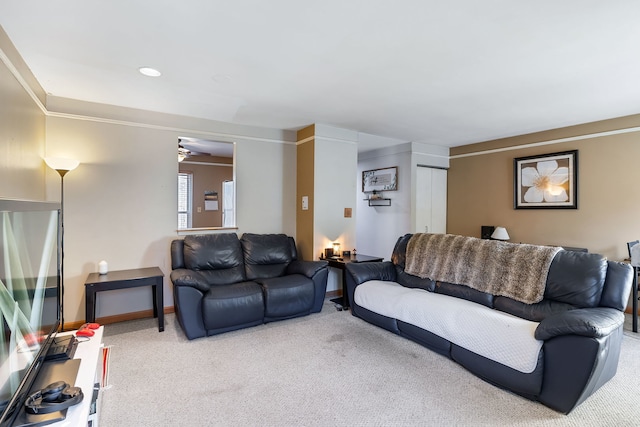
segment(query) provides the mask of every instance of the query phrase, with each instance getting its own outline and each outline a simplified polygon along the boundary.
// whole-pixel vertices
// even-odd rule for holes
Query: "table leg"
[[[153,286],[154,290],[154,317],[157,316],[158,322],[159,332],[164,331],[164,318],[163,295],[163,279],[159,277],[158,284]]]
[[[95,314],[96,292],[90,288],[86,288],[85,293],[86,291],[85,302],[85,315],[87,323],[95,323]]]
[[[632,294],[631,296],[632,300],[632,328],[633,332],[638,332],[638,272],[638,268],[633,266],[633,271]]]
[[[158,308],[157,285],[152,285],[152,293],[153,313],[153,317],[156,318],[158,317]]]
[[[343,309],[347,310],[350,306],[347,290],[347,283],[346,285],[347,275],[346,268],[342,268],[342,293],[343,291],[342,300],[342,305]]]

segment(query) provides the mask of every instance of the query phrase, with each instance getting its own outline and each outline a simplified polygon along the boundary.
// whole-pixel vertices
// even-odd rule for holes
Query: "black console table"
[[[160,332],[164,331],[163,283],[163,279],[164,275],[159,267],[151,267],[149,268],[143,268],[127,270],[111,271],[106,274],[91,273],[88,277],[85,283],[85,287],[86,297],[85,301],[86,317],[86,322],[95,322],[96,292],[105,291],[145,286],[152,286],[153,301],[153,316],[158,318],[158,324]]]
[[[330,266],[342,270],[342,296],[330,300],[333,302],[341,305],[343,309],[348,309],[350,306],[346,283],[346,264],[351,263],[374,262],[379,262],[383,261],[383,257],[378,257],[366,255],[358,254],[356,255],[346,256],[343,258],[327,258],[328,264]]]

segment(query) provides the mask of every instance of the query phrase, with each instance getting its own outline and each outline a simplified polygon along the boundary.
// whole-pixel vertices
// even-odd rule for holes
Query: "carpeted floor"
[[[637,382],[640,371],[640,335],[632,333],[627,324],[618,373],[614,378],[567,416],[486,383],[452,361],[412,342],[353,317],[349,312],[339,312],[327,301],[321,313],[191,341],[185,339],[173,314],[166,317],[166,330],[159,334],[155,318],[106,325],[104,343],[112,346],[109,388],[102,393],[100,427],[148,426],[474,426],[640,426],[640,387]]]

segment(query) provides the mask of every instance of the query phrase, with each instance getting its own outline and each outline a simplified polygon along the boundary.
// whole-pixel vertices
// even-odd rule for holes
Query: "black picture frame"
[[[514,162],[514,209],[578,209],[578,150],[571,150],[562,152],[515,158]]]
[[[398,166],[371,170],[362,172],[362,191],[365,193],[369,193],[375,191],[397,191],[398,187],[397,178]]]

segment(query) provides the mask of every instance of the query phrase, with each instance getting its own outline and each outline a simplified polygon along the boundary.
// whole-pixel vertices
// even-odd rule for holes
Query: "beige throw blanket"
[[[554,256],[562,248],[524,244],[519,244],[447,234],[432,234],[416,233],[408,242],[406,256],[405,272],[423,278],[429,278],[433,280],[465,285],[483,292],[508,297],[529,304],[538,302],[543,299],[548,271]]]

